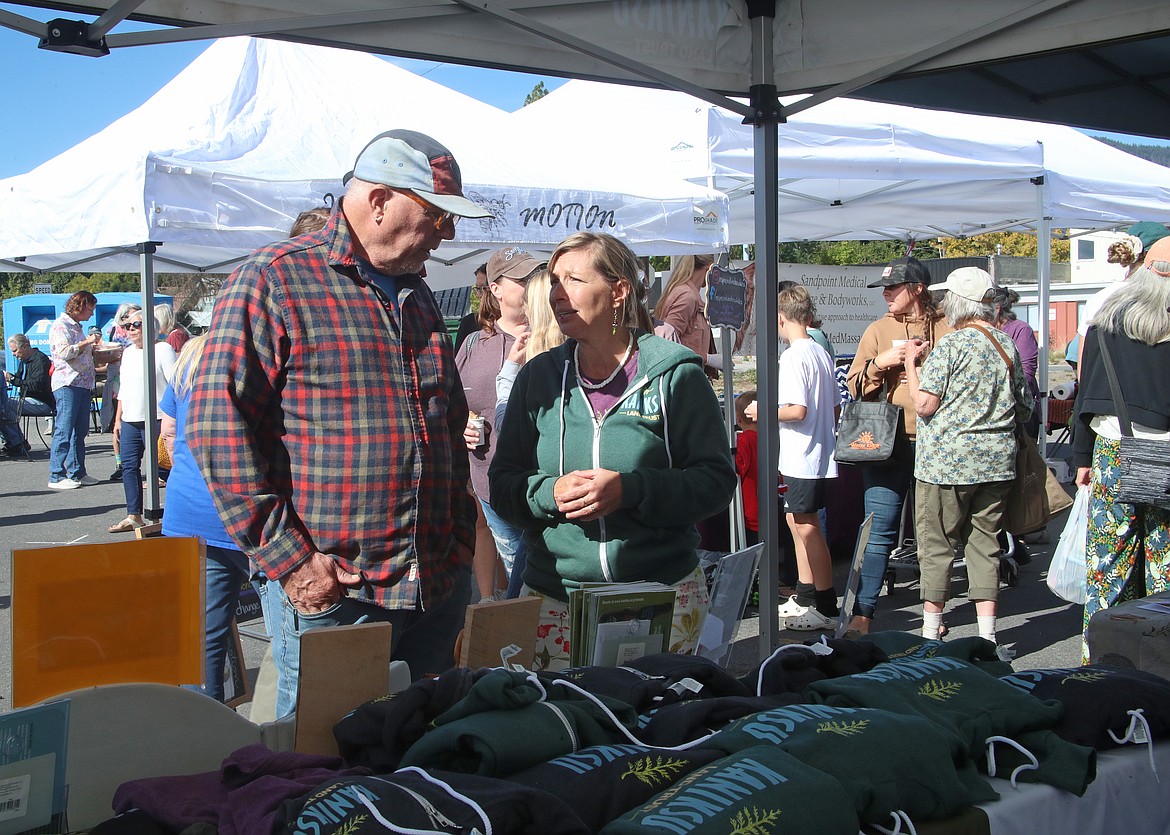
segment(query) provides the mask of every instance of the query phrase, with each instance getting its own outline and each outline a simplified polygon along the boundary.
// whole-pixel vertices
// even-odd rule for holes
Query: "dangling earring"
[[[618,326],[618,309],[615,307],[611,335],[616,335]]]

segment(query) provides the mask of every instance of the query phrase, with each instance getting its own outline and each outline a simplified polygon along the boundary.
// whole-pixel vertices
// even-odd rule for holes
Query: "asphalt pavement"
[[[108,534],[106,528],[126,516],[122,483],[108,481],[70,491],[48,490],[48,452],[40,437],[32,436],[32,461],[0,460],[0,585],[0,693],[0,713],[11,709],[11,564],[8,558],[13,549],[79,544],[128,541],[134,534]],[[1044,578],[1064,520],[1064,513],[1049,525],[1048,541],[1030,544],[1031,562],[1020,567],[1017,586],[1001,588],[998,634],[999,642],[1015,652],[1015,669],[1078,665],[1080,661],[1081,608],[1060,600],[1048,591]],[[921,605],[913,571],[899,575],[892,595],[880,597],[875,628],[911,630],[921,629]],[[746,672],[759,661],[761,650],[758,639],[758,613],[750,609],[742,623],[729,666],[736,673]],[[958,596],[949,605],[946,619],[953,638],[977,634],[974,607],[965,597],[965,579],[962,569],[956,570],[954,590]],[[96,478],[107,479],[114,469],[111,435],[99,434],[88,437],[87,471]],[[243,645],[248,668],[254,676],[264,650],[264,642],[244,636]],[[824,633],[780,632],[781,641],[802,641]],[[835,563],[841,590],[848,565],[840,558]],[[1060,457],[1062,450],[1058,447],[1049,453]]]

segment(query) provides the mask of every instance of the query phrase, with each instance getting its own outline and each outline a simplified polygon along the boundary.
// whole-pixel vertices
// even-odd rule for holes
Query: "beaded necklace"
[[[627,348],[623,356],[611,374],[602,381],[597,383],[588,381],[581,375],[579,359],[579,343],[574,344],[574,368],[577,380],[581,387],[588,390],[599,390],[604,388],[612,382],[625,366],[632,354],[635,346],[635,339],[631,332]]]

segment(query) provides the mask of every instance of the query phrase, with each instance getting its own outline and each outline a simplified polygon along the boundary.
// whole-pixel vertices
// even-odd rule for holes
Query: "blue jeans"
[[[53,415],[53,407],[35,398],[26,396],[24,400],[20,402],[20,416],[44,417]]]
[[[470,568],[463,568],[460,572],[447,599],[427,610],[389,610],[373,604],[345,597],[323,612],[309,615],[297,611],[288,600],[279,581],[265,580],[259,584],[261,602],[267,629],[271,637],[272,656],[277,672],[277,696],[275,714],[278,719],[295,711],[300,667],[300,635],[311,629],[371,622],[388,622],[392,624],[391,659],[407,661],[413,682],[430,673],[442,673],[454,666],[454,646],[456,638],[465,621],[465,608],[470,602],[472,587]]]
[[[249,574],[247,557],[241,551],[207,544],[206,549],[205,636],[205,661],[204,684],[199,690],[222,703],[224,698],[225,664],[232,636],[231,627],[236,611],[241,584],[248,579]]]
[[[88,433],[92,390],[73,386],[64,386],[54,391],[57,407],[57,413],[51,445],[49,482],[58,482],[65,478],[79,480],[87,475],[85,464],[85,438]]]
[[[509,576],[508,598],[518,596],[520,585],[513,582],[520,580],[526,561],[526,546],[523,539],[523,530],[511,525],[498,516],[487,502],[482,499],[478,499],[495,543],[497,552],[504,564]],[[517,594],[510,594],[514,586]]]
[[[913,479],[913,455],[886,466],[863,466],[864,515],[874,514],[860,576],[854,614],[872,618],[885,577],[890,553],[898,544],[902,506]]]
[[[145,422],[121,421],[120,449],[121,469],[127,512],[131,515],[141,515],[143,510],[143,492],[142,487],[143,479],[141,464],[147,441],[146,427]],[[156,431],[159,424],[156,420]]]

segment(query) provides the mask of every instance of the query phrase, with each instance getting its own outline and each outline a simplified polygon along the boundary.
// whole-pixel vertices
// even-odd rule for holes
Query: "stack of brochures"
[[[611,584],[586,584],[569,592],[570,636],[570,666],[620,666],[647,655],[668,651],[676,591],[670,586],[655,581]]]

